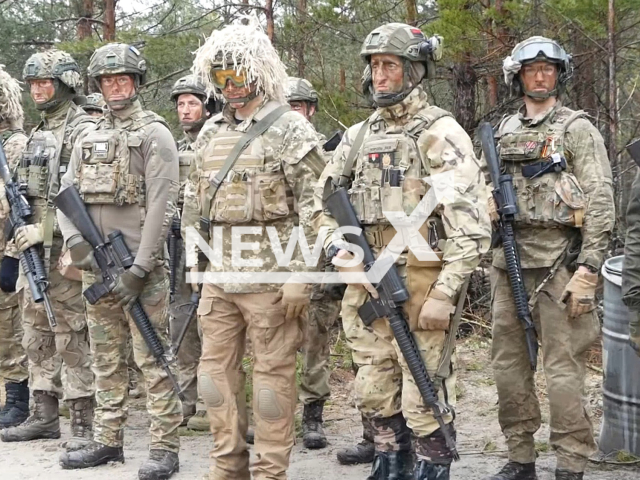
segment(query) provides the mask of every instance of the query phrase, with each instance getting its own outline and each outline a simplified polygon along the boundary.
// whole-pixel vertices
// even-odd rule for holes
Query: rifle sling
[[[363,122],[363,123],[358,132],[347,156],[343,170],[339,180],[339,185],[346,188],[350,182],[351,175],[353,170],[353,166],[357,157],[357,155],[364,140],[364,137],[368,129],[369,123],[369,118]]]

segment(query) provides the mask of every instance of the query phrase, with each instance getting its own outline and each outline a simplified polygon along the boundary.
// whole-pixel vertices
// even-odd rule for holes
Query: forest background
[[[624,237],[624,218],[629,188],[637,168],[624,149],[631,140],[640,135],[640,15],[639,0],[263,0],[213,1],[207,0],[0,0],[0,62],[18,79],[29,55],[55,46],[72,54],[85,71],[94,49],[112,40],[133,44],[142,51],[149,65],[148,81],[141,94],[145,106],[166,117],[178,139],[181,134],[169,93],[174,82],[190,70],[194,52],[210,32],[234,20],[238,15],[255,9],[291,75],[310,79],[319,93],[319,111],[313,122],[326,135],[364,119],[370,112],[362,94],[361,79],[364,64],[358,55],[364,38],[374,28],[386,22],[404,22],[421,28],[426,34],[439,33],[445,40],[445,53],[434,79],[425,84],[434,104],[451,111],[471,136],[481,121],[496,123],[506,114],[514,112],[521,104],[504,85],[501,64],[516,43],[532,35],[544,35],[558,40],[573,56],[575,69],[564,99],[565,105],[586,111],[605,139],[613,172],[618,220],[611,251],[618,249]],[[38,122],[38,113],[24,91],[27,131]],[[85,77],[86,94],[94,90]]]

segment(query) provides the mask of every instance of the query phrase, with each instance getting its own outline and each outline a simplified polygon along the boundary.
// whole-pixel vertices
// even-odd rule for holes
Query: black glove
[[[9,256],[4,256],[0,265],[0,289],[4,292],[8,293],[15,292],[19,273],[19,260]]]

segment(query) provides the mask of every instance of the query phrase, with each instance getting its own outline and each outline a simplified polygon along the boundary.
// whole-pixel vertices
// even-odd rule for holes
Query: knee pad
[[[260,387],[256,395],[257,407],[257,411],[260,417],[266,420],[277,420],[283,417],[283,409],[279,402],[275,391],[268,387]]]
[[[75,368],[80,364],[85,354],[81,349],[79,343],[79,336],[83,333],[73,332],[67,333],[56,333],[55,340],[56,348],[68,368]]]
[[[201,374],[199,377],[200,394],[206,406],[210,408],[218,408],[224,404],[224,398],[222,394],[211,377],[207,374]]]
[[[30,361],[36,364],[40,364],[45,360],[54,356],[56,350],[55,343],[55,337],[53,333],[47,334],[29,328],[25,330],[22,342],[23,347]]]

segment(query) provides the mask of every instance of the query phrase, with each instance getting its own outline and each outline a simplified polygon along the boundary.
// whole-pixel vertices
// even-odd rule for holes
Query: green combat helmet
[[[505,83],[518,95],[524,94],[533,98],[545,99],[553,96],[557,96],[563,92],[567,81],[571,78],[573,70],[572,62],[572,58],[555,40],[540,36],[533,36],[517,44],[514,48],[510,56],[506,57],[503,62],[503,68]],[[528,92],[524,90],[523,86],[520,81],[518,74],[523,65],[536,61],[544,61],[556,64],[559,69],[559,73],[557,83],[555,88],[549,92],[545,93]]]
[[[288,82],[288,87],[286,91],[286,98],[287,102],[298,101],[305,101],[317,106],[318,102],[318,95],[311,82],[305,79],[294,77],[289,77]]]
[[[404,60],[404,84],[401,92],[372,93],[373,103],[379,107],[390,106],[401,102],[420,82],[426,73],[430,79],[435,74],[435,63],[442,58],[443,48],[442,36],[436,35],[426,38],[420,29],[406,24],[398,23],[390,23],[374,29],[366,38],[359,55],[369,64],[373,54],[390,54],[398,56]],[[412,64],[417,63],[425,68],[412,68]]]
[[[180,95],[185,94],[191,94],[199,98],[205,108],[203,112],[203,116],[199,121],[190,123],[189,125],[182,125],[192,128],[200,128],[204,124],[208,117],[206,112],[212,115],[220,111],[220,103],[208,95],[205,84],[199,78],[194,75],[187,75],[177,80],[173,86],[170,97],[172,101],[176,104]]]
[[[90,113],[92,112],[96,112],[103,113],[103,107],[106,105],[102,94],[98,93],[94,93],[86,96],[86,102],[83,106],[84,110]]]
[[[65,101],[71,99],[78,93],[80,93],[82,86],[82,80],[79,67],[75,60],[67,53],[56,49],[46,51],[33,54],[27,61],[23,70],[23,80],[28,83],[30,80],[41,79],[53,79],[55,90],[54,96],[49,101],[42,104],[36,104],[37,110],[48,110],[53,108]]]
[[[129,74],[133,76],[137,93],[127,100],[112,102],[106,102],[110,105],[128,105],[134,102],[138,97],[138,90],[140,86],[145,84],[147,68],[145,60],[138,49],[131,45],[119,43],[111,43],[101,47],[95,51],[90,60],[88,71],[88,75],[99,89],[100,87],[99,78],[104,75]]]

